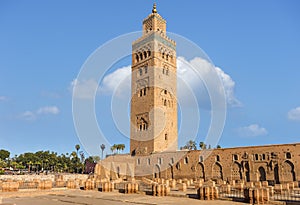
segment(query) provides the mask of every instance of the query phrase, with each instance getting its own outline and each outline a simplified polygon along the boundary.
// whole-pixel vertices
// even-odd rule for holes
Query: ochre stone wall
[[[156,153],[149,155],[138,156],[122,155],[118,155],[109,157],[103,161],[98,163],[98,175],[101,172],[99,167],[105,165],[106,169],[104,176],[110,179],[113,173],[118,173],[114,176],[126,178],[127,175],[137,178],[148,177],[146,178],[184,179],[184,178],[197,180],[202,179],[206,181],[212,180],[221,183],[224,181],[233,182],[250,182],[267,181],[271,184],[275,184],[296,181],[300,181],[300,143],[295,144],[272,145],[264,146],[259,146],[241,147],[191,151],[181,151]]]
[[[168,164],[167,170],[161,169],[160,177],[165,178],[173,178],[177,179],[184,178],[191,178],[198,179],[202,178],[206,180],[225,181],[243,181],[247,182],[254,181],[268,181],[272,183],[300,181],[300,143],[295,144],[285,144],[281,145],[259,146],[217,149],[200,151],[189,151],[185,154],[180,156],[180,160],[171,164],[171,156],[175,156],[174,154],[169,156],[164,154],[156,154],[158,158],[159,156],[163,157],[163,162]],[[144,163],[136,166],[136,172],[140,169],[145,169],[147,166],[146,160],[139,160]],[[155,164],[153,169],[157,166],[163,167],[164,165],[156,164],[154,159]],[[172,172],[171,176],[167,174]]]

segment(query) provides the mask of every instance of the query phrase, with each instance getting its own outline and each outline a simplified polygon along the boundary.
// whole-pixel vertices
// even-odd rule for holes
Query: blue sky
[[[0,148],[9,149],[13,155],[29,151],[52,150],[60,153],[71,152],[79,141],[74,128],[72,116],[72,96],[70,88],[82,65],[93,51],[106,42],[120,35],[141,29],[142,21],[151,11],[152,1],[32,1],[0,1],[0,8]],[[299,13],[300,3],[296,1],[213,1],[206,2],[197,0],[187,2],[173,1],[157,1],[158,12],[167,20],[167,30],[182,35],[194,42],[203,49],[213,62],[218,67],[229,77],[234,98],[240,102],[239,106],[228,106],[226,124],[219,144],[224,147],[300,142],[300,97],[299,93],[300,79],[300,32]],[[129,146],[127,140],[115,130],[113,125],[102,125],[107,133]],[[117,66],[128,66],[130,61],[126,59]],[[111,106],[106,102],[98,102],[104,106]]]

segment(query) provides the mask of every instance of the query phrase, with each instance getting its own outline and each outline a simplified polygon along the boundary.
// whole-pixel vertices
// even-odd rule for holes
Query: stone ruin
[[[103,192],[112,192],[117,191],[126,194],[146,194],[159,197],[168,196],[186,196],[191,193],[195,193],[193,198],[200,200],[221,200],[227,197],[227,201],[233,193],[242,193],[241,197],[244,202],[252,204],[266,204],[273,200],[275,194],[283,194],[295,190],[300,190],[298,182],[287,182],[270,186],[267,181],[248,182],[240,181],[224,181],[220,180],[214,181],[210,180],[206,181],[203,179],[190,179],[186,178],[180,179],[172,179],[156,178],[152,179],[144,177],[142,178],[136,179],[131,176],[118,178],[118,175],[112,180],[113,173],[105,177],[98,175],[90,175],[87,179],[72,178],[68,178],[62,175],[58,175],[54,177],[54,180],[43,178],[39,179],[25,180],[6,179],[0,181],[0,190],[3,192],[15,192],[21,189],[44,190],[50,190],[54,188],[73,189],[92,190]]]

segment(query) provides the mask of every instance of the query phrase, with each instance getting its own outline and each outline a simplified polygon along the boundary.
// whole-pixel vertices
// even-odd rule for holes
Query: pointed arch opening
[[[242,179],[241,165],[237,162],[234,162],[231,167],[231,179],[234,180],[238,181]]]
[[[266,181],[266,173],[264,167],[260,166],[258,170],[259,174],[259,181]]]
[[[160,171],[160,166],[156,164],[154,168],[154,173],[153,177],[156,178],[161,178]]]
[[[195,170],[195,177],[196,181],[198,179],[204,179],[205,177],[204,166],[203,164],[199,162],[200,163],[197,163]]]
[[[215,179],[219,179],[223,180],[223,178],[222,167],[220,163],[216,162],[213,166],[212,173],[212,178]]]
[[[282,171],[283,181],[288,182],[296,181],[296,177],[294,169],[294,165],[291,161],[287,160],[282,164]]]

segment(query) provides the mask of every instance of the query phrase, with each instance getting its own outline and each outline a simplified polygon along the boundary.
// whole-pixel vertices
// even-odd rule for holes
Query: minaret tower
[[[145,155],[157,152],[168,151],[173,151],[177,150],[177,140],[178,136],[177,119],[177,100],[176,96],[177,91],[176,58],[176,43],[166,36],[166,22],[157,12],[155,3],[152,12],[143,22],[143,36],[132,43],[132,64],[131,87],[131,122],[130,151],[132,155]]]

